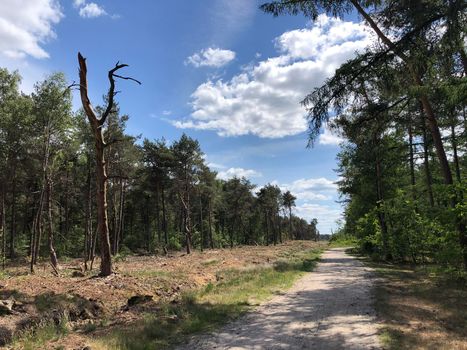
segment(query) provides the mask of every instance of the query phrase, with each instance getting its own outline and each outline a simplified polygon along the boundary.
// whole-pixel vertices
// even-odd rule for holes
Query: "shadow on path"
[[[292,289],[283,295],[277,296],[254,311],[227,325],[214,333],[193,338],[190,342],[178,349],[249,349],[346,349],[350,350],[371,349],[379,349],[376,321],[371,299],[372,277],[371,270],[354,258],[344,253],[344,249],[335,248],[325,252],[316,270],[298,281]]]

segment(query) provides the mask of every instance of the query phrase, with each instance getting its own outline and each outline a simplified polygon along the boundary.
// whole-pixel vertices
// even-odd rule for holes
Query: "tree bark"
[[[92,218],[92,193],[91,174],[91,170],[90,157],[88,154],[87,161],[87,166],[88,170],[87,177],[87,191],[85,200],[86,204],[85,213],[85,241],[84,262],[85,270],[89,269],[87,263],[91,260],[93,241]]]
[[[451,130],[451,143],[453,151],[453,159],[455,167],[456,178],[458,182],[461,182],[461,175],[459,163],[458,152],[457,139],[455,129],[456,119],[453,112],[452,114],[451,112],[451,126],[450,124]]]
[[[16,196],[17,182],[16,173],[17,163],[15,159],[13,167],[12,189],[11,212],[10,231],[9,254],[10,259],[12,259],[16,256],[15,249],[16,227]]]
[[[49,249],[50,261],[55,273],[58,275],[58,262],[53,242],[54,242],[53,226],[52,213],[52,187],[51,180],[47,178],[47,210],[48,232],[48,245]]]
[[[97,230],[100,237],[100,251],[101,257],[100,276],[109,276],[112,272],[112,265],[110,244],[107,211],[107,183],[106,164],[104,156],[104,152],[105,142],[103,132],[103,127],[107,117],[113,107],[113,100],[115,93],[115,89],[114,72],[126,65],[117,65],[108,74],[110,85],[108,96],[108,104],[106,109],[101,118],[98,119],[93,109],[88,96],[87,71],[86,61],[80,53],[78,55],[80,83],[80,93],[82,104],[87,116],[93,132],[95,143],[96,166],[97,214]]]
[[[5,223],[5,187],[3,181],[2,182],[0,191],[0,233],[2,238],[1,245],[1,249],[2,253],[1,257],[2,263],[2,269],[5,270],[6,260],[6,244]]]
[[[416,200],[416,196],[415,187],[416,183],[415,176],[414,155],[413,142],[413,134],[412,125],[410,124],[408,129],[409,139],[409,151],[410,167],[411,185],[412,199],[415,204]]]
[[[165,192],[164,185],[162,185],[161,188],[161,193],[162,207],[163,223],[162,221],[164,233],[164,241],[166,248],[168,245],[168,234],[167,219],[165,201]]]
[[[433,182],[430,168],[429,163],[428,142],[428,139],[426,129],[425,119],[423,117],[423,109],[422,112],[422,121],[423,143],[424,165],[424,166],[426,181],[429,200],[431,208],[433,208],[435,203],[434,202],[434,197],[433,193],[432,182]]]
[[[210,248],[213,249],[214,249],[213,239],[212,228],[212,202],[211,204],[212,199],[210,198],[209,197],[208,210],[208,214],[209,232],[209,238]]]

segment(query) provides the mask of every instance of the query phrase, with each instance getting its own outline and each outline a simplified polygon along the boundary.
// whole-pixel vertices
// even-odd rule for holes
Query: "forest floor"
[[[7,348],[16,349],[84,349],[88,345],[92,349],[119,348],[123,349],[138,348],[144,349],[163,348],[180,340],[182,335],[207,329],[239,315],[247,310],[249,306],[258,304],[272,295],[292,286],[295,280],[313,267],[321,249],[326,244],[307,241],[292,241],[276,246],[246,246],[229,249],[208,250],[191,254],[172,253],[167,256],[132,256],[116,259],[115,274],[105,278],[95,277],[97,271],[82,273],[80,260],[61,261],[60,277],[54,276],[47,262],[40,262],[34,275],[29,274],[27,263],[8,267],[6,271],[0,273],[0,301],[14,300],[14,306],[11,312],[2,313],[0,307],[0,342],[13,340]],[[135,329],[142,330],[138,337],[150,337],[140,347],[134,338],[119,336],[123,334],[135,334]],[[193,301],[195,297],[205,301],[202,311]],[[187,316],[196,314],[196,320]],[[232,290],[226,295],[226,289]]]
[[[377,271],[380,278],[375,289],[376,309],[380,320],[383,324],[382,331],[383,344],[387,350],[415,350],[419,349],[448,350],[467,350],[467,274],[457,271],[447,271],[436,266],[415,267],[404,265],[396,265],[380,263],[368,263]]]

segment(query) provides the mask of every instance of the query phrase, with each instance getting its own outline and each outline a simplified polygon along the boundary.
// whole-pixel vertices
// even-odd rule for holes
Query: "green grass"
[[[60,339],[61,338],[68,334],[69,331],[67,321],[64,317],[58,325],[51,322],[44,325],[25,332],[21,334],[21,337],[14,340],[12,345],[14,349],[18,348],[24,350],[35,350],[40,348],[44,348],[48,342]]]
[[[218,274],[219,281],[215,284],[209,284],[203,289],[195,293],[185,294],[179,303],[163,305],[156,314],[147,315],[143,320],[125,330],[118,329],[91,344],[92,349],[114,349],[129,350],[164,349],[183,340],[188,335],[213,329],[237,317],[251,309],[251,305],[256,305],[277,293],[290,288],[297,279],[315,267],[321,253],[320,248],[308,251],[297,253],[291,256],[286,260],[282,260],[270,267],[223,271]]]
[[[354,236],[346,235],[338,235],[340,236],[332,237],[329,243],[329,247],[333,248],[346,247],[354,247],[358,245],[358,241]]]

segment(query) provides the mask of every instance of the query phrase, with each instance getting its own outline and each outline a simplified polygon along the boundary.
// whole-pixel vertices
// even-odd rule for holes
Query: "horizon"
[[[322,234],[329,234],[337,228],[336,220],[340,219],[342,210],[337,190],[336,157],[341,139],[324,127],[312,148],[308,148],[306,112],[300,103],[307,93],[318,87],[344,62],[369,43],[369,35],[363,25],[352,16],[341,20],[322,15],[313,23],[301,16],[274,18],[262,13],[257,7],[263,2],[243,0],[234,3],[224,0],[210,1],[204,6],[179,2],[167,4],[130,4],[122,2],[75,0],[71,2],[43,0],[23,4],[28,11],[18,11],[18,2],[6,0],[0,7],[0,18],[10,25],[0,29],[0,66],[18,70],[23,78],[21,88],[26,92],[31,92],[35,83],[54,71],[63,71],[70,83],[77,80],[77,52],[81,52],[87,59],[91,100],[97,103],[108,90],[106,73],[118,62],[129,64],[124,74],[142,81],[142,86],[119,80],[117,88],[121,92],[116,98],[122,113],[128,115],[127,132],[150,140],[164,138],[171,143],[185,133],[199,141],[208,165],[217,172],[220,179],[244,176],[259,187],[270,183],[292,192],[297,198],[295,214],[308,220],[318,218],[318,228]],[[80,109],[80,101],[75,91],[73,101],[73,110]]]

